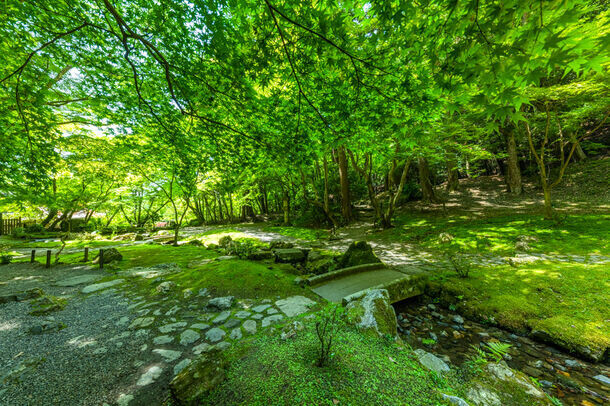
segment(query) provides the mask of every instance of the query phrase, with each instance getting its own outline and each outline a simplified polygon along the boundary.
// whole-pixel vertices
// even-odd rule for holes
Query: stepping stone
[[[188,324],[185,322],[176,322],[159,327],[158,330],[162,333],[169,333],[174,331],[179,328],[185,327]]]
[[[317,303],[303,296],[293,296],[285,299],[279,300],[274,303],[285,315],[289,317],[293,317],[301,314],[306,312]]]
[[[142,352],[147,350],[148,346],[147,344],[143,344],[140,348],[141,353]]]
[[[93,350],[92,353],[96,355],[103,354],[107,352],[107,348],[103,347],[100,347]]]
[[[257,313],[260,313],[271,307],[272,306],[267,304],[265,305],[260,305],[252,308],[253,311]]]
[[[220,324],[224,323],[231,315],[231,312],[229,311],[224,311],[218,315],[213,321],[213,324],[217,325]]]
[[[164,314],[167,316],[170,316],[176,314],[181,308],[178,306],[174,306]]]
[[[183,345],[188,345],[193,343],[200,339],[200,334],[196,332],[193,330],[188,329],[184,331],[183,331],[180,336],[180,343]]]
[[[174,375],[176,375],[178,374],[185,368],[189,365],[190,365],[191,361],[190,359],[185,359],[181,361],[178,364],[174,366]]]
[[[252,319],[261,320],[264,316],[265,315],[259,314],[254,314],[252,317]]]
[[[227,297],[222,297],[214,298],[209,301],[206,308],[214,310],[215,309],[220,311],[230,309],[233,304],[235,299],[234,296],[225,296]]]
[[[140,329],[136,331],[134,335],[135,335],[135,337],[139,338],[143,337],[147,337],[149,335],[150,331],[146,329]]]
[[[201,353],[208,352],[213,348],[210,344],[206,343],[203,343],[193,347],[193,353],[196,355],[200,355]]]
[[[76,276],[59,281],[54,284],[62,287],[71,287],[79,285],[93,282],[101,278],[102,275],[92,274],[86,274],[84,275]]]
[[[173,341],[175,339],[172,337],[167,335],[163,335],[161,336],[156,337],[153,339],[153,343],[156,345],[161,345],[169,343]]]
[[[255,334],[257,330],[257,325],[255,320],[246,320],[243,325],[244,330],[249,334]]]
[[[234,315],[234,316],[240,319],[244,319],[249,317],[251,314],[250,312],[243,310],[238,312]]]
[[[211,326],[209,324],[201,323],[196,323],[191,326],[192,329],[203,330],[207,329]]]
[[[154,321],[156,319],[153,317],[141,317],[143,318],[138,318],[133,321],[128,328],[131,329],[142,328],[150,326]]]
[[[230,334],[229,338],[233,340],[238,340],[242,338],[242,333],[240,327],[233,329]]]
[[[232,345],[228,342],[224,342],[224,341],[215,345],[214,347],[219,350],[222,351],[230,347]]]
[[[600,374],[593,377],[593,379],[594,379],[602,383],[602,384],[610,386],[610,378],[607,377],[607,376]]]
[[[213,342],[217,342],[222,340],[225,337],[226,333],[225,331],[219,328],[216,327],[211,329],[206,332],[206,337],[209,341]]]
[[[283,315],[279,314],[274,315],[270,316],[269,316],[263,319],[262,322],[262,328],[267,327],[272,324],[274,324],[280,321],[284,318]]]
[[[111,287],[122,283],[126,280],[123,279],[116,279],[111,281],[95,284],[89,285],[85,287],[80,291],[85,294],[91,293]]]
[[[224,325],[225,327],[229,329],[239,326],[241,323],[241,321],[237,319],[229,319]]]
[[[182,352],[178,351],[169,350],[163,349],[155,349],[151,352],[153,352],[159,355],[164,358],[167,362],[171,362],[177,360],[182,354]]]
[[[138,386],[145,386],[149,384],[154,382],[161,374],[163,369],[157,366],[152,366],[141,376],[137,383]]]
[[[276,314],[280,312],[276,309],[274,308],[270,308],[267,310],[267,314],[271,315],[272,314]]]

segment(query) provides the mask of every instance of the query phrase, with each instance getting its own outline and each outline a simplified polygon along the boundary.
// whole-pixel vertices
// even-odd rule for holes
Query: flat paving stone
[[[222,340],[225,337],[226,333],[225,331],[219,328],[216,327],[211,329],[206,332],[206,337],[209,341],[213,342],[217,342]]]
[[[162,333],[169,333],[186,326],[188,324],[185,322],[176,322],[174,323],[169,324],[159,327],[158,330]]]
[[[209,352],[213,347],[213,346],[207,343],[202,343],[192,348],[193,352],[195,355],[199,355],[202,353]]]
[[[241,323],[241,321],[237,319],[229,319],[224,325],[226,328],[231,329],[240,325]]]
[[[85,287],[80,291],[85,294],[91,293],[111,287],[122,283],[126,280],[122,279],[116,279],[114,280],[113,280],[101,283],[89,285]]]
[[[71,287],[76,286],[81,284],[85,284],[93,282],[101,278],[104,275],[92,274],[81,275],[72,277],[56,282],[55,285],[63,287]]]
[[[267,327],[280,321],[284,318],[284,316],[280,314],[276,314],[267,317],[262,320],[262,327]]]
[[[178,351],[163,349],[155,349],[151,352],[153,352],[159,355],[164,358],[167,362],[172,362],[179,358],[182,354],[182,352]]]
[[[229,336],[230,339],[234,340],[238,340],[242,338],[242,333],[240,328],[236,328],[232,330]]]
[[[143,318],[138,318],[133,321],[129,326],[128,329],[144,328],[149,326],[154,322],[155,318],[153,317],[141,317]]]
[[[267,309],[271,307],[271,305],[265,304],[261,305],[259,305],[255,307],[252,308],[253,311],[257,313],[259,313],[263,312]]]
[[[213,324],[217,325],[220,324],[224,323],[231,315],[231,312],[229,311],[223,311],[213,320]]]
[[[160,345],[167,344],[173,341],[174,339],[172,336],[164,335],[156,337],[153,340],[153,344],[158,345]]]
[[[180,344],[184,345],[188,345],[193,343],[200,339],[200,334],[193,330],[188,329],[184,331],[183,331],[180,336]]]
[[[249,334],[255,334],[257,330],[257,325],[255,320],[246,320],[243,325],[244,330]]]
[[[275,304],[285,315],[289,317],[293,317],[301,314],[306,312],[317,303],[306,297],[297,295],[297,296],[288,297],[288,298],[276,301]]]
[[[252,313],[244,310],[242,311],[236,312],[234,316],[240,319],[244,319],[249,317],[251,314]]]
[[[184,359],[174,366],[174,375],[176,375],[178,374],[185,368],[189,365],[190,365],[191,361],[190,359]]]

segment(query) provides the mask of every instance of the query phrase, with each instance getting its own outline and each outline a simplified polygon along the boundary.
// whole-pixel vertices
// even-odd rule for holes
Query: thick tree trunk
[[[420,157],[418,161],[419,171],[420,184],[422,192],[422,200],[425,202],[436,202],[436,197],[434,191],[433,186],[430,180],[430,173],[428,163],[424,157]]]
[[[448,191],[457,191],[459,187],[459,176],[457,168],[457,161],[454,154],[449,154],[447,158],[447,171],[448,175],[446,189]]]
[[[518,195],[522,193],[522,185],[521,174],[518,161],[518,156],[515,138],[514,137],[514,130],[511,128],[506,128],[502,130],[505,136],[507,147],[507,159],[506,182],[508,187],[508,191],[513,194]]]
[[[57,216],[58,212],[58,210],[54,208],[50,208],[49,211],[48,215],[43,220],[41,224],[44,227],[46,227],[49,222]]]
[[[346,155],[345,147],[340,147],[337,152],[338,152],[338,161],[340,181],[341,193],[341,207],[342,215],[347,224],[351,221],[353,217],[351,207],[351,201],[349,184],[348,175],[348,165]]]

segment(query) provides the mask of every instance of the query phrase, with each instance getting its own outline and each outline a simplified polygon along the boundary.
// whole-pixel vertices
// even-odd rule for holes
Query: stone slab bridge
[[[429,275],[424,271],[409,265],[389,267],[382,263],[372,263],[345,268],[310,278],[306,280],[312,291],[330,302],[347,304],[354,298],[360,296],[366,289],[387,289],[392,303],[423,294]]]

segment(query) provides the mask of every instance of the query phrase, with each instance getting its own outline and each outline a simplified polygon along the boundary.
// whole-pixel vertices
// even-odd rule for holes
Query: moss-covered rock
[[[339,259],[338,268],[343,268],[372,263],[380,263],[381,261],[374,253],[371,246],[366,241],[357,241],[349,245],[348,249]]]
[[[123,258],[122,254],[115,248],[104,249],[103,260],[104,264],[109,264],[112,262],[117,261],[121,261]],[[94,258],[93,263],[98,265],[99,261],[99,254]]]
[[[227,235],[222,237],[218,240],[218,246],[222,248],[226,248],[232,244],[233,240],[230,235]]]
[[[202,355],[177,375],[170,383],[170,388],[172,396],[178,405],[183,405],[187,406],[200,404],[201,399],[217,386],[224,381],[226,374],[225,370],[226,364],[225,358],[219,350],[215,349]]]
[[[362,297],[356,297],[346,305],[346,317],[348,322],[357,326],[359,330],[366,333],[379,336],[388,335],[394,337],[397,333],[396,313],[390,303],[388,291],[383,289],[376,289],[364,291]]]
[[[67,303],[66,299],[57,297],[50,295],[45,295],[35,299],[31,303],[31,309],[30,314],[36,316],[45,315],[52,312],[61,310],[65,307]]]

